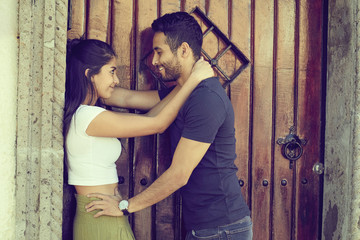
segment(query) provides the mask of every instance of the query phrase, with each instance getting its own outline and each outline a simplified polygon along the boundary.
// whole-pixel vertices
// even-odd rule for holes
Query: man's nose
[[[152,65],[156,66],[158,63],[158,58],[155,53],[152,60]]]

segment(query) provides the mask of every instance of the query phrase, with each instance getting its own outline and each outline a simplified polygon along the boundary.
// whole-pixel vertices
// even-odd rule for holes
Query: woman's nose
[[[115,73],[115,76],[114,81],[116,85],[119,84],[119,80],[117,75]]]

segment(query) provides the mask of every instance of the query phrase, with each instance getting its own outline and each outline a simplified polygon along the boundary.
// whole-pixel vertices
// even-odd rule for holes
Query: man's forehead
[[[163,49],[167,47],[165,46],[169,46],[168,45],[166,41],[166,37],[164,33],[160,32],[156,32],[154,35],[153,40],[153,48],[154,50],[159,49]]]

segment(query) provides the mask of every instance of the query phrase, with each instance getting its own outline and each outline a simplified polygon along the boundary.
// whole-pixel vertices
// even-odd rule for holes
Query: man
[[[151,185],[144,191],[128,200],[120,201],[115,197],[98,194],[91,194],[90,197],[97,197],[104,200],[93,202],[86,206],[88,210],[103,209],[95,217],[103,215],[119,216],[144,209],[164,199],[177,190],[181,189],[184,222],[187,233],[186,239],[218,239],[228,236],[234,239],[252,239],[252,226],[249,209],[242,196],[236,173],[237,169],[234,163],[236,157],[235,148],[234,112],[230,101],[217,78],[213,77],[203,80],[189,97],[170,128],[170,132],[173,156],[171,166]],[[154,57],[152,63],[156,66],[164,80],[177,79],[177,84],[182,85],[188,78],[195,62],[200,58],[202,42],[202,31],[196,20],[186,12],[177,12],[171,14],[167,14],[153,22],[152,27],[155,33],[153,40]],[[152,92],[142,92],[137,95],[132,94],[133,98],[129,103],[122,103],[110,102],[110,104],[128,106],[145,109],[151,107],[144,104],[153,105],[166,95],[168,91],[159,91],[159,95],[155,96]],[[148,99],[144,103],[140,99]],[[123,97],[127,94],[124,90]]]

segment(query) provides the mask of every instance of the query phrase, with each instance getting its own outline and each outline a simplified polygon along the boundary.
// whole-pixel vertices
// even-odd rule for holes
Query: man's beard
[[[165,82],[176,81],[179,77],[180,79],[181,71],[181,66],[176,57],[175,56],[171,62],[163,63],[162,66],[164,69],[164,74],[165,75],[161,74],[161,80]]]

